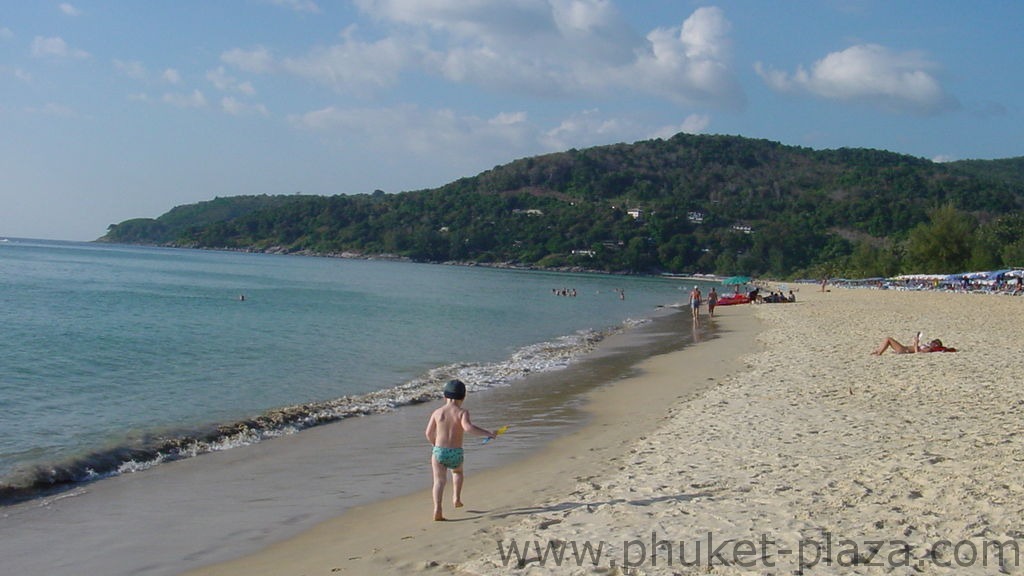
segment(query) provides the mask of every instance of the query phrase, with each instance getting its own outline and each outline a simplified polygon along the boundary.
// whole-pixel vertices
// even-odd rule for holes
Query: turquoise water
[[[525,374],[562,367],[609,333],[649,316],[658,307],[685,301],[688,288],[668,279],[519,271],[484,268],[11,239],[0,245],[0,297],[4,320],[2,361],[0,367],[0,495],[144,468],[161,461],[252,442],[346,416],[384,410],[436,396],[438,384],[454,376],[466,380],[472,389],[512,385]],[[576,297],[555,295],[560,288],[576,289]]]

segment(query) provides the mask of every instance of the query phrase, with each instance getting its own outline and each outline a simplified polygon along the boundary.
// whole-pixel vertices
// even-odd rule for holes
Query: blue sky
[[[937,160],[1010,158],[1024,155],[1023,2],[853,0],[692,2],[684,0],[243,0],[153,2],[73,0],[69,2],[0,0],[0,236],[84,240],[101,237],[109,224],[135,217],[155,217],[177,205],[239,194],[329,194],[407,191],[435,187],[519,158],[568,149],[670,136],[678,132],[738,135],[815,148],[870,147]]]

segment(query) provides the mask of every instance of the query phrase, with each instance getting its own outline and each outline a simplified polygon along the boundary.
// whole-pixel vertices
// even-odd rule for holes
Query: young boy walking
[[[464,479],[463,460],[463,441],[464,431],[490,438],[497,437],[494,433],[473,424],[468,411],[461,407],[467,393],[464,383],[458,380],[450,380],[444,389],[445,404],[431,414],[425,432],[426,436],[432,447],[431,465],[433,476],[433,508],[435,521],[443,521],[442,500],[447,478],[448,470],[451,470],[453,485],[453,503],[456,508],[462,507],[461,494]]]

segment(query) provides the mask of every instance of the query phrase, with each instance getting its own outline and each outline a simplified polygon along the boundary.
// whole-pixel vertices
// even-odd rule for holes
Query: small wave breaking
[[[31,466],[0,481],[0,504],[7,505],[66,490],[80,484],[123,474],[143,471],[163,463],[248,445],[352,417],[383,413],[405,406],[428,402],[441,397],[441,384],[455,377],[465,381],[470,391],[477,391],[511,384],[531,374],[566,368],[575,360],[592,351],[607,337],[643,323],[647,320],[627,320],[622,325],[604,330],[585,330],[549,341],[522,347],[505,360],[494,363],[458,363],[434,368],[423,375],[401,385],[364,394],[273,409],[255,417],[198,430],[169,434],[150,434],[127,444],[97,451],[53,464]]]

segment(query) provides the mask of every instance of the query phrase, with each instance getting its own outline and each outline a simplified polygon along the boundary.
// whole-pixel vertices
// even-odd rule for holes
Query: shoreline
[[[21,573],[76,574],[85,573],[166,575],[243,556],[292,537],[355,506],[421,490],[423,427],[433,402],[406,405],[386,413],[345,419],[267,441],[169,462],[137,474],[125,474],[81,485],[65,492],[0,508],[0,551],[8,568]],[[474,471],[521,459],[531,449],[578,429],[587,418],[580,410],[582,395],[628,373],[638,359],[689,345],[690,322],[679,324],[679,310],[659,306],[644,323],[631,323],[601,340],[596,347],[565,367],[550,371],[530,370],[530,375],[514,384],[470,392],[474,418],[494,428],[507,419],[516,424],[514,433],[484,447],[470,446],[468,452]],[[42,549],[37,544],[42,534],[51,543]],[[559,348],[548,342],[543,352],[556,352]]]
[[[719,337],[683,350],[649,358],[632,375],[592,393],[586,408],[593,416],[583,429],[558,439],[527,458],[487,472],[468,473],[464,509],[444,524],[429,521],[429,478],[416,494],[360,507],[255,555],[189,572],[188,576],[451,573],[458,574],[752,574],[756,573],[963,574],[1024,574],[1024,488],[1019,471],[1024,462],[1024,396],[1019,339],[1024,311],[1018,300],[969,294],[834,289],[830,292],[805,292],[796,304],[723,308]],[[871,355],[878,342],[889,335],[904,340],[920,329],[960,351],[953,353]]]
[[[648,357],[622,378],[588,393],[582,410],[590,416],[581,428],[538,448],[534,454],[479,472],[473,472],[472,454],[467,458],[466,507],[456,512],[446,505],[447,522],[433,522],[430,517],[429,470],[424,464],[424,487],[410,495],[356,507],[291,539],[273,545],[253,555],[187,572],[189,576],[225,576],[238,574],[375,573],[402,573],[440,566],[452,569],[476,554],[494,554],[495,527],[516,519],[576,507],[579,503],[540,504],[570,494],[579,485],[600,477],[609,467],[617,467],[630,445],[638,441],[687,401],[743,367],[743,357],[756,349],[755,337],[761,326],[748,306],[721,310],[713,321],[704,314],[703,323],[714,322],[717,328],[714,337],[679,350]],[[676,321],[690,322],[683,310]],[[686,368],[684,375],[677,372],[681,362]]]

